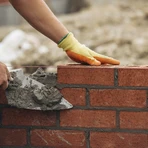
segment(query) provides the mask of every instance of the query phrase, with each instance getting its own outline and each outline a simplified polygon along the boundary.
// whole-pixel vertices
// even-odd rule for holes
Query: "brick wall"
[[[148,75],[148,67],[132,67],[110,66],[103,66],[99,67],[93,66],[87,66],[72,65],[68,66],[58,66],[58,86],[65,98],[74,105],[74,108],[70,110],[60,111],[50,111],[46,112],[25,110],[8,107],[4,92],[0,91],[0,146],[8,148],[148,148],[148,111],[147,107]]]

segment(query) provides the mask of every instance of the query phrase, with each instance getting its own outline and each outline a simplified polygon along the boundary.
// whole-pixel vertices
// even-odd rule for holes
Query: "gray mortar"
[[[46,86],[44,87],[41,88],[43,89],[38,89],[38,88],[33,91],[34,97],[35,95],[34,99],[37,103],[42,105],[43,104],[48,105],[46,106],[51,107],[56,104],[60,102],[62,97],[62,95],[56,88],[52,87],[50,89]]]
[[[31,78],[38,81],[39,82],[43,84],[49,86],[47,87],[52,87],[56,86],[57,82],[57,75],[54,73],[46,73],[45,70],[44,72],[42,68],[38,68],[36,71],[35,73],[34,71],[34,73],[30,75],[30,79]]]
[[[42,110],[53,110],[68,109],[72,107],[72,105],[64,99],[62,95],[59,90],[55,87],[51,87],[52,84],[52,86],[56,85],[56,79],[55,75],[51,74],[46,74],[42,69],[38,69],[35,73],[33,73],[30,77],[41,81],[45,83],[46,82],[47,84],[45,85],[41,84],[42,87],[39,88],[35,83],[35,86],[31,80],[29,81],[29,85],[27,85],[24,87],[22,87],[22,81],[18,79],[18,78],[15,73],[16,72],[12,72],[11,74],[14,80],[10,82],[9,83],[8,90],[7,88],[6,95],[8,100],[8,104],[15,107],[27,109]],[[50,84],[45,81],[45,80],[51,76],[52,77],[54,77],[53,81]]]

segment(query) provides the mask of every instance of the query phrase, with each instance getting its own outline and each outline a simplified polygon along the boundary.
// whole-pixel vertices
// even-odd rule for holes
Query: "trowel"
[[[55,87],[48,87],[45,85],[31,78],[30,76],[24,75],[23,70],[24,69],[16,69],[10,71],[13,81],[10,81],[8,87],[8,88],[6,91],[6,95],[8,102],[9,105],[14,106],[20,108],[35,110],[56,110],[69,109],[73,107],[72,104],[71,104],[65,99],[63,97],[59,90]]]

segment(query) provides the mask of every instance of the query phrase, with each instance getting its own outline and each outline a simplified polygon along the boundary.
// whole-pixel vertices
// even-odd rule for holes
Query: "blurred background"
[[[121,61],[121,65],[147,65],[148,51],[148,0],[81,0],[45,0],[48,5],[63,24],[67,27],[69,31],[73,32],[76,38],[82,43],[86,45],[93,50],[97,52],[117,59]],[[8,67],[17,68],[21,66],[37,66],[42,65],[47,66],[46,70],[49,72],[56,72],[56,66],[64,64],[75,63],[69,59],[63,51],[57,47],[57,45],[30,26],[14,9],[7,0],[0,0],[0,61],[6,64]]]

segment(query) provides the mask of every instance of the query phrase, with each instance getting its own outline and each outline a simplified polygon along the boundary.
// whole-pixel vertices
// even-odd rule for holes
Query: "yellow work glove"
[[[79,63],[92,65],[97,66],[103,64],[108,64],[119,65],[120,63],[119,61],[110,57],[105,56],[97,53],[91,50],[87,47],[84,45],[79,43],[77,39],[74,37],[72,33],[69,33],[58,45],[59,48],[63,48],[63,49],[72,60]]]

